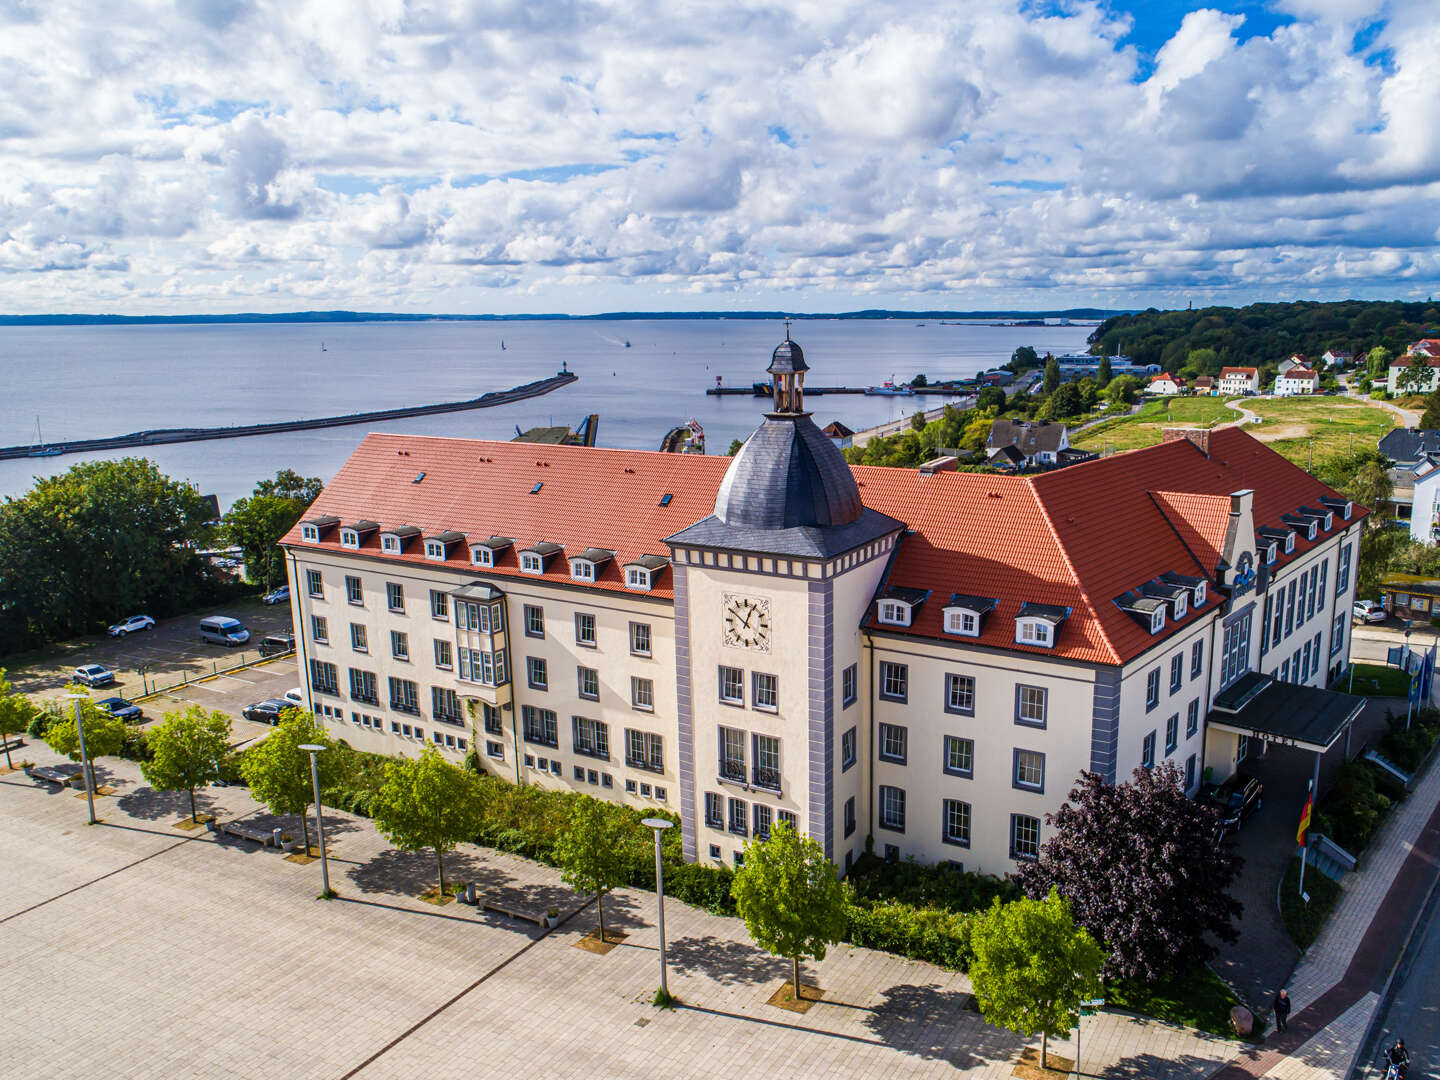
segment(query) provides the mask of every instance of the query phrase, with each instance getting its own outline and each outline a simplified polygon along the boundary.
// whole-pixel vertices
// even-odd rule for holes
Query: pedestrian
[[[1288,1017],[1292,1007],[1285,990],[1281,988],[1278,992],[1274,1004],[1273,1010],[1277,1031],[1281,1033],[1286,1032]]]

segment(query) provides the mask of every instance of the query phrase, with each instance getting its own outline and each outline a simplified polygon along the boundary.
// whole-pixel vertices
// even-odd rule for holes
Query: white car
[[[74,669],[73,680],[93,688],[113,684],[116,678],[115,673],[103,665],[97,664],[88,664]]]
[[[294,687],[284,693],[284,700],[293,705],[303,708],[305,707],[305,701],[302,689],[301,687]]]
[[[123,637],[129,633],[153,629],[157,623],[151,616],[143,615],[134,615],[108,628],[107,633],[113,637]]]
[[[265,594],[261,597],[262,604],[271,605],[282,603],[288,603],[290,599],[290,590],[288,585],[277,588]]]
[[[1358,600],[1353,603],[1352,612],[1353,618],[1357,621],[1364,623],[1383,623],[1387,616],[1385,610],[1379,603],[1369,600]]]

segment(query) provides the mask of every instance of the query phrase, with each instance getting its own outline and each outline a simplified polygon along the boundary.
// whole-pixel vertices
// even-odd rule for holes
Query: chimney
[[[954,456],[941,456],[921,463],[918,468],[919,475],[923,477],[931,476],[944,471],[958,471],[958,459]]]
[[[1162,442],[1166,443],[1183,439],[1190,442],[1205,456],[1209,458],[1211,430],[1207,428],[1167,428],[1162,430]]]

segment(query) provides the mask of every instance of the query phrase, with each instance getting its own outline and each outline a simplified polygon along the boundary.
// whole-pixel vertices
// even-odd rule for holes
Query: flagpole
[[[1317,785],[1319,765],[1319,753],[1316,757],[1316,778],[1308,782],[1307,789],[1307,801],[1302,811],[1300,826],[1297,832],[1297,842],[1301,848],[1301,868],[1299,874],[1299,895],[1304,899],[1304,881],[1308,858],[1308,833],[1312,815],[1314,792]]]

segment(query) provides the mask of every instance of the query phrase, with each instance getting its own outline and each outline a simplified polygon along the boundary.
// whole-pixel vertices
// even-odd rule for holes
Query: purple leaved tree
[[[1083,772],[1060,811],[1046,817],[1055,830],[1035,861],[1022,867],[1017,878],[1028,897],[1043,898],[1053,886],[1071,903],[1075,919],[1109,951],[1103,975],[1160,982],[1216,954],[1209,937],[1233,943],[1242,906],[1228,891],[1240,867],[1240,858],[1212,841],[1214,819],[1207,809],[1185,796],[1180,768],[1168,761],[1153,769],[1136,769],[1131,781],[1112,786],[1096,773]]]

